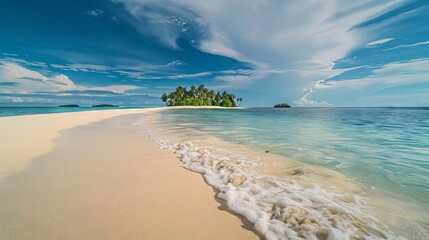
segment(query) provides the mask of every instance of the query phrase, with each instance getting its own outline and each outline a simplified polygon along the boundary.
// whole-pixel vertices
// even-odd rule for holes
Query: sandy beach
[[[253,231],[249,230],[248,223],[228,211],[223,203],[216,198],[213,188],[206,184],[201,175],[182,168],[179,160],[172,150],[160,149],[134,122],[148,111],[156,111],[160,109],[138,109],[134,110],[111,110],[86,112],[20,116],[0,118],[0,239],[260,239]]]

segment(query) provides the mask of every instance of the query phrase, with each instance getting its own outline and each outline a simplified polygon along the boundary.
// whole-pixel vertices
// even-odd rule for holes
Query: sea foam
[[[316,184],[304,187],[296,180],[261,174],[256,170],[259,164],[257,160],[248,158],[219,147],[196,144],[190,141],[182,142],[174,142],[164,136],[157,135],[155,130],[147,128],[147,124],[143,124],[146,118],[142,118],[136,123],[147,130],[150,136],[160,147],[174,149],[181,161],[183,167],[202,174],[209,185],[213,186],[218,191],[217,196],[225,201],[229,209],[242,216],[255,225],[255,229],[268,240],[285,239],[404,239],[401,237],[397,237],[385,226],[374,217],[369,214],[364,199],[354,194],[329,191]],[[300,174],[301,170],[293,169],[291,175]]]

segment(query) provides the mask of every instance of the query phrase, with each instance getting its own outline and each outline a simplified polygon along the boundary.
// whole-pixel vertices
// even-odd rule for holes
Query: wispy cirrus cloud
[[[172,61],[167,64],[168,67],[175,66],[181,66],[186,65],[186,63],[178,59],[173,61]]]
[[[14,54],[8,54],[7,57],[3,58],[0,58],[1,61],[12,62],[28,66],[39,67],[43,67],[43,68],[47,66],[48,64],[44,62],[36,61],[28,61],[21,58],[18,58],[18,55]]]
[[[75,63],[71,64],[67,64],[63,65],[59,64],[50,64],[51,67],[64,70],[76,71],[89,72],[107,73],[107,71],[112,69],[111,67],[103,65],[93,64],[82,64]]]
[[[112,74],[118,74],[127,77],[131,79],[162,79],[161,77],[157,78],[157,76],[163,75],[172,77],[176,76],[175,71],[172,67],[177,66],[183,66],[187,64],[180,60],[175,60],[165,64],[145,63],[147,62],[135,61],[131,59],[126,63],[119,61],[112,61],[110,65],[97,64],[98,60],[86,61],[94,63],[80,63],[58,64],[50,64],[50,67],[54,68],[68,71],[81,72],[87,72],[103,74],[107,76],[114,77]]]
[[[327,85],[331,88],[349,87],[354,88],[364,88],[369,86],[373,86],[371,92],[373,92],[389,86],[395,86],[423,82],[427,82],[429,74],[429,59],[414,59],[414,60],[395,62],[386,64],[377,69],[372,70],[370,75],[362,78],[346,79],[339,81],[323,81],[317,84],[315,88],[325,88]]]
[[[1,97],[0,95],[0,99],[1,99],[6,102],[20,103],[24,102],[24,99],[20,97],[6,97],[8,96]]]
[[[370,32],[375,29],[374,25],[367,29],[361,26],[366,22],[398,7],[409,0],[381,1],[371,0],[363,2],[346,2],[337,0],[297,1],[267,1],[263,0],[251,1],[242,0],[234,1],[223,0],[215,1],[169,0],[154,1],[148,0],[114,0],[123,4],[125,8],[136,20],[128,20],[137,28],[141,28],[140,20],[144,19],[158,27],[157,31],[151,32],[142,31],[142,33],[156,36],[161,43],[174,49],[178,49],[177,40],[186,36],[168,21],[170,15],[180,16],[189,28],[185,34],[189,34],[195,31],[199,33],[193,45],[201,51],[209,54],[218,55],[234,59],[240,62],[248,63],[252,71],[248,74],[233,73],[214,76],[220,86],[227,88],[240,88],[251,85],[259,84],[258,81],[275,82],[266,85],[276,89],[265,89],[281,95],[289,95],[301,103],[315,103],[308,100],[310,92],[302,98],[301,94],[288,88],[283,88],[283,93],[279,90],[279,86],[291,86],[295,89],[312,88],[319,82],[333,77],[348,70],[335,68],[335,61],[344,58],[355,49],[367,45],[374,46],[393,40],[389,38],[380,38],[377,32]],[[388,21],[393,23],[394,16]],[[407,16],[396,16],[402,19]],[[289,82],[281,85],[280,82]]]
[[[90,10],[86,12],[83,12],[86,14],[92,17],[101,17],[105,12],[104,10],[96,9],[94,10]]]
[[[20,55],[9,53],[1,53],[5,56],[10,57],[17,57]]]
[[[393,38],[385,38],[383,39],[372,41],[366,44],[365,46],[374,46],[379,45],[384,43],[389,42],[395,39]]]
[[[155,75],[147,75],[143,73],[137,72],[128,72],[118,71],[121,73],[125,74],[131,78],[139,80],[161,80],[166,79],[170,80],[185,79],[191,79],[200,77],[209,76],[214,74],[214,72],[206,71],[208,72],[201,72],[193,73],[179,74]]]
[[[391,48],[385,49],[382,51],[387,51],[396,49],[405,48],[415,47],[425,45],[429,45],[429,41],[422,41],[424,42],[419,42],[412,44],[405,44],[396,46]]]
[[[354,31],[353,27],[370,19],[396,6],[399,1],[385,2],[372,1],[363,3],[343,3],[337,0],[305,2],[287,1],[274,3],[265,1],[232,1],[222,0],[208,3],[192,1],[165,0],[157,2],[146,0],[115,0],[125,4],[126,9],[137,17],[146,17],[156,22],[166,21],[168,16],[161,14],[150,14],[142,9],[168,7],[168,13],[183,14],[184,9],[195,13],[186,20],[198,22],[207,34],[206,38],[199,39],[199,48],[206,52],[229,57],[242,61],[254,63],[255,66],[263,66],[271,68],[292,67],[298,63],[323,64],[332,62],[343,57],[352,49],[368,39],[362,32]],[[178,35],[163,25],[166,35],[175,41]],[[346,11],[349,14],[341,14]]]

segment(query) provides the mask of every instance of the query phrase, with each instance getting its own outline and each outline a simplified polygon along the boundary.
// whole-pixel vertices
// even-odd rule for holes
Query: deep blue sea
[[[251,108],[236,110],[220,110],[184,109],[163,111],[161,121],[173,124],[178,128],[191,128],[207,132],[222,139],[262,150],[268,150],[272,153],[286,156],[304,163],[323,166],[342,173],[371,188],[390,192],[395,196],[428,205],[429,201],[429,108],[297,108],[285,109],[263,108]]]

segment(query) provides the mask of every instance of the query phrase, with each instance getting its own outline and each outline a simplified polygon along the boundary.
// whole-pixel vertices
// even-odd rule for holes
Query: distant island
[[[192,85],[189,90],[185,87],[179,86],[176,88],[174,92],[166,93],[162,94],[161,99],[168,106],[215,106],[230,107],[234,107],[238,106],[238,103],[242,101],[242,98],[238,98],[233,94],[227,93],[226,91],[220,92],[216,92],[207,88],[203,85],[197,86]]]
[[[291,106],[286,103],[279,103],[281,104],[277,104],[273,107],[276,108],[291,108]]]
[[[94,105],[91,107],[120,107],[118,105],[104,104],[100,104],[98,105]]]
[[[57,107],[81,107],[79,105],[75,104],[68,104],[64,105],[60,105]]]

